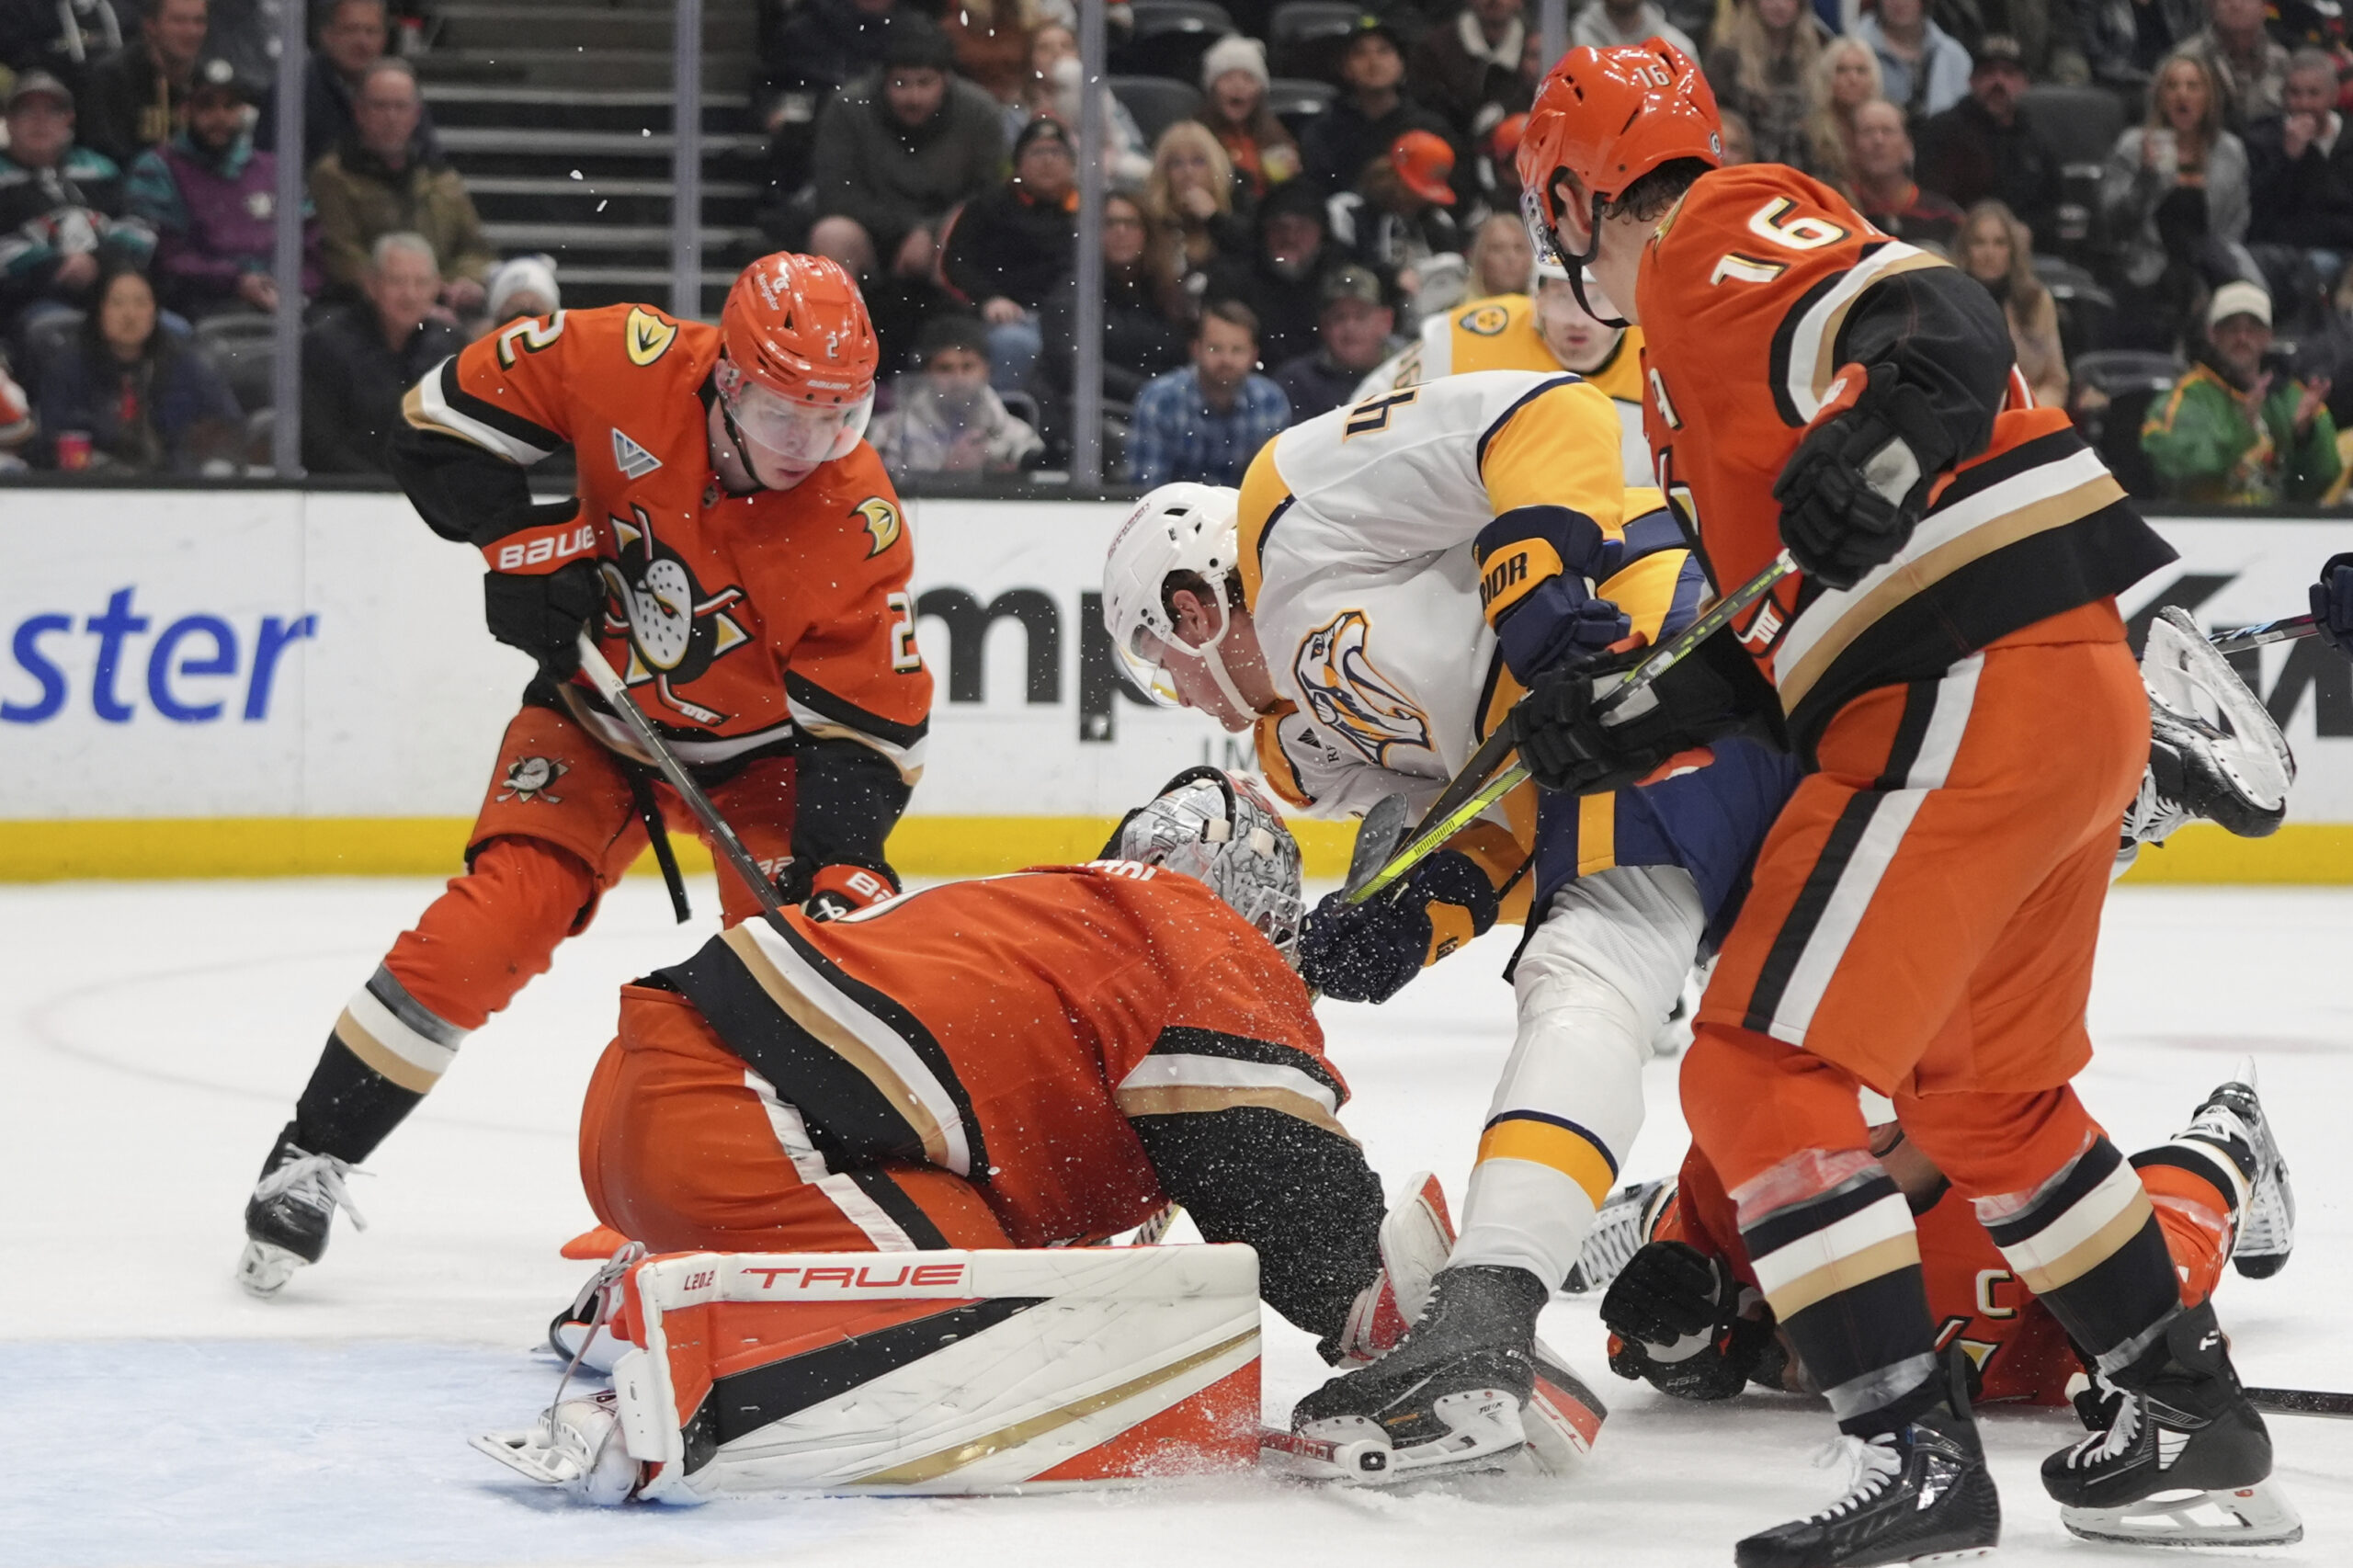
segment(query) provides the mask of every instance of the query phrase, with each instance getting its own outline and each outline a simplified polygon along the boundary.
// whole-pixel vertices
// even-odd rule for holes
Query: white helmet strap
[[[1199,645],[1184,644],[1191,653],[1199,657],[1214,683],[1237,712],[1246,714],[1257,713],[1257,707],[1242,695],[1226,668],[1222,655],[1222,646],[1233,622],[1233,608],[1227,596],[1226,578],[1221,574],[1209,579],[1209,598],[1214,601],[1219,611],[1220,622],[1217,632]]]

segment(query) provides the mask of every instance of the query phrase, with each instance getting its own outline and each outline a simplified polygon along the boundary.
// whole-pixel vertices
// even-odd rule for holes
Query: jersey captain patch
[[[1367,650],[1370,621],[1360,610],[1348,609],[1302,639],[1292,670],[1307,704],[1317,722],[1341,735],[1371,764],[1386,767],[1391,747],[1431,749],[1430,721],[1370,661]]]

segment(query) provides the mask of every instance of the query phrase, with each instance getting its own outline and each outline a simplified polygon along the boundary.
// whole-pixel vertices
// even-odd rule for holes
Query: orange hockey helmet
[[[880,352],[871,322],[857,286],[846,270],[827,258],[779,251],[745,267],[729,292],[720,321],[723,357],[715,372],[725,411],[740,437],[791,462],[822,462],[844,456],[856,448],[871,415]]]
[[[1572,49],[1548,74],[1538,93],[1517,152],[1524,215],[1540,260],[1553,260],[1566,268],[1583,303],[1583,272],[1598,245],[1599,209],[1644,176],[1676,159],[1696,158],[1713,167],[1722,165],[1721,119],[1714,96],[1699,66],[1674,46],[1655,37],[1640,45]],[[1554,185],[1565,175],[1590,202],[1587,244],[1581,253],[1566,244]]]

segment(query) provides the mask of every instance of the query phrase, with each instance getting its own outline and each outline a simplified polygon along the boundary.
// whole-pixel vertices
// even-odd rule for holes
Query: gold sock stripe
[[[1582,1134],[1552,1122],[1507,1116],[1486,1128],[1478,1144],[1477,1164],[1495,1160],[1516,1160],[1545,1166],[1569,1178],[1584,1190],[1597,1210],[1609,1197],[1616,1173],[1605,1152]]]

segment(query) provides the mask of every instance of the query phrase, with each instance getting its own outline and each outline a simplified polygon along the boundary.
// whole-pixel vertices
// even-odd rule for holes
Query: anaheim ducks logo
[[[656,539],[645,509],[632,506],[631,519],[611,517],[619,544],[619,558],[601,566],[609,600],[604,622],[607,634],[628,633],[631,655],[623,678],[631,685],[653,684],[664,702],[681,714],[706,725],[729,717],[682,698],[676,689],[702,676],[716,659],[752,640],[728,610],[743,599],[742,589],[731,585],[708,596],[683,558]],[[623,614],[616,618],[610,607],[620,604]]]
[[[1501,304],[1485,304],[1466,312],[1459,321],[1459,326],[1464,332],[1482,336],[1494,336],[1501,334],[1509,324],[1509,312]]]
[[[1342,736],[1371,764],[1385,766],[1391,747],[1430,748],[1430,727],[1427,718],[1370,662],[1366,648],[1370,624],[1363,613],[1351,608],[1302,640],[1292,670],[1308,708],[1315,721]]]
[[[626,350],[631,363],[640,367],[650,366],[663,357],[674,343],[678,329],[676,324],[664,319],[642,307],[632,307],[625,324],[624,335]]]

